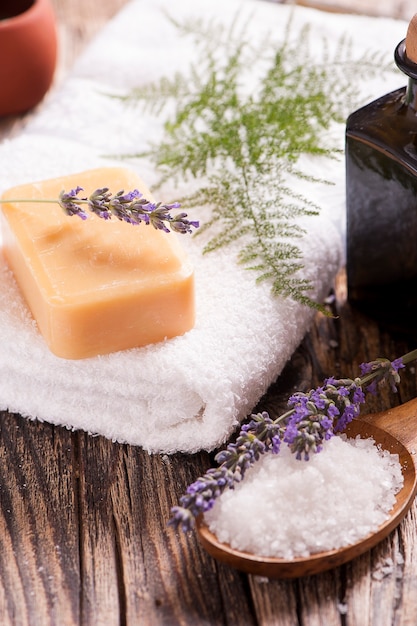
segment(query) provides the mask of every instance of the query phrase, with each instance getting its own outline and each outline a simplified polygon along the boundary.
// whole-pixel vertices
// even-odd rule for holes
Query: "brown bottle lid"
[[[408,27],[405,43],[405,50],[407,58],[412,62],[417,64],[417,14],[415,14],[411,20]]]

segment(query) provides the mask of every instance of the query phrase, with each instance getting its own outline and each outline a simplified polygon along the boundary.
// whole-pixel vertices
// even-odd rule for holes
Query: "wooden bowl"
[[[365,416],[364,418],[355,420],[348,425],[346,432],[350,437],[373,438],[378,446],[392,453],[398,454],[404,479],[404,485],[396,497],[396,502],[387,519],[376,531],[356,542],[341,548],[313,554],[307,557],[298,557],[291,560],[262,556],[237,550],[226,544],[221,543],[206,525],[200,516],[197,520],[197,534],[202,545],[208,553],[216,559],[234,568],[251,574],[273,578],[294,578],[316,574],[344,564],[371,549],[386,537],[401,521],[407,513],[416,495],[417,487],[417,397],[407,403],[381,413]]]
[[[57,55],[57,35],[55,18],[50,0],[3,0],[0,5],[0,116],[24,113],[39,103],[47,92],[52,82],[56,65]]]

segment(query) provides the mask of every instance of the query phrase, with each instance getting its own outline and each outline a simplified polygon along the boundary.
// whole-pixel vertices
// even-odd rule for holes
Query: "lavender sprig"
[[[171,216],[170,211],[181,207],[180,203],[176,202],[169,204],[155,203],[148,200],[136,189],[129,192],[119,191],[113,196],[107,187],[97,189],[88,197],[79,197],[78,194],[84,190],[79,186],[67,192],[62,190],[56,199],[29,199],[25,198],[13,199],[9,198],[0,199],[0,204],[5,202],[34,203],[38,202],[47,203],[58,203],[68,216],[77,216],[84,220],[88,219],[88,213],[84,210],[83,205],[87,205],[88,210],[100,218],[108,220],[114,217],[134,225],[144,224],[151,225],[156,229],[168,232],[173,231],[181,234],[192,233],[192,228],[199,229],[199,221],[187,220],[187,214],[183,212]]]
[[[378,384],[388,383],[395,392],[400,379],[398,371],[411,361],[417,359],[417,349],[391,362],[387,359],[380,359],[360,365],[361,376],[354,379],[336,379],[332,377],[325,380],[323,385],[306,393],[298,391],[288,399],[288,410],[273,421],[267,412],[253,414],[248,424],[243,425],[236,441],[217,454],[215,458],[220,467],[210,469],[187,488],[186,493],[180,499],[180,505],[172,508],[172,516],[168,524],[186,531],[191,529],[197,516],[211,509],[215,501],[226,488],[231,488],[243,479],[246,471],[264,454],[270,452],[277,454],[283,441],[287,444],[298,459],[308,461],[311,453],[319,453],[322,449],[324,442],[345,429],[352,420],[359,415],[361,405],[365,400],[366,392],[374,393]]]
[[[78,186],[68,192],[60,191],[58,203],[68,216],[78,215],[83,220],[87,219],[87,214],[84,210],[82,205],[86,204],[89,210],[100,218],[108,220],[114,217],[133,225],[145,224],[166,232],[172,231],[183,234],[192,232],[193,228],[199,228],[199,222],[187,220],[187,214],[183,212],[173,216],[169,211],[180,207],[180,203],[162,204],[161,202],[155,203],[148,200],[136,189],[126,193],[122,190],[113,195],[107,187],[95,190],[89,197],[81,198],[77,196],[84,189]]]

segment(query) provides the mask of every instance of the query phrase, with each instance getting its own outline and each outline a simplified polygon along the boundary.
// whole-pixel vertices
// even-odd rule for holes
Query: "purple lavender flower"
[[[373,362],[367,362],[369,363],[364,363],[360,364],[360,371],[362,376],[371,372],[373,368]]]
[[[311,454],[320,452],[325,441],[346,428],[347,424],[360,414],[360,405],[366,400],[364,391],[370,391],[373,386],[387,381],[396,390],[395,384],[400,381],[398,372],[405,364],[417,358],[417,350],[391,362],[385,358],[361,365],[362,377],[354,379],[337,379],[331,376],[325,380],[324,385],[305,393],[300,391],[292,395],[288,401],[288,411],[274,420],[265,412],[252,415],[249,422],[243,425],[236,440],[216,455],[215,460],[220,466],[216,469],[210,469],[187,489],[186,495],[180,499],[180,506],[173,507],[170,525],[187,531],[191,528],[196,517],[210,509],[219,495],[227,488],[233,488],[235,484],[243,479],[246,471],[264,454],[270,452],[278,454],[283,441],[287,444],[298,459],[309,460]]]
[[[404,360],[407,356],[398,358],[391,362],[387,359],[377,359],[369,363],[360,365],[361,373],[364,379],[364,383],[367,383],[367,377],[373,374],[370,385],[366,390],[372,393],[376,393],[376,385],[380,382],[385,382],[389,384],[393,392],[397,392],[397,385],[400,381],[398,370],[405,366]]]
[[[172,517],[169,524],[176,528],[181,527],[184,531],[188,530],[192,527],[194,520],[198,515],[211,509],[215,501],[226,488],[232,488],[235,481],[232,470],[226,467],[221,467],[214,469],[209,469],[204,476],[193,483],[188,487],[185,495],[180,498],[180,506],[172,507]]]
[[[78,215],[81,219],[86,220],[88,215],[81,209],[80,202],[87,200],[78,198],[78,193],[84,189],[78,186],[73,189],[66,193],[65,191],[61,191],[58,198],[58,203],[68,216]]]
[[[199,226],[199,221],[188,221],[186,213],[182,212],[174,216],[170,213],[172,209],[178,209],[181,205],[177,202],[169,204],[155,203],[148,201],[137,189],[127,192],[119,191],[113,196],[107,187],[95,190],[88,198],[79,198],[78,194],[83,188],[78,187],[68,192],[60,191],[58,202],[68,216],[79,215],[84,221],[88,216],[82,208],[82,204],[87,204],[89,210],[100,218],[108,220],[113,217],[133,225],[143,224],[147,225],[151,224],[154,228],[168,232],[173,231],[181,234],[190,233]]]
[[[95,214],[99,217],[103,219],[110,219],[111,215],[108,207],[108,203],[111,198],[111,194],[106,186],[105,188],[98,189],[93,192],[88,199],[88,204],[89,210]]]
[[[171,230],[181,234],[190,233],[192,232],[192,228],[199,228],[199,221],[190,221],[186,219],[187,215],[186,213],[181,213],[176,216],[169,222]]]
[[[398,370],[403,368],[405,367],[405,363],[404,365],[403,361],[402,357],[400,357],[391,362],[392,369],[393,368],[397,373],[398,371]]]
[[[148,214],[150,222],[154,228],[165,231],[165,232],[169,232],[169,228],[166,226],[166,222],[169,222],[171,218],[169,216],[169,209],[164,205],[158,203],[157,205],[153,205],[151,209]]]
[[[125,194],[124,192],[119,192],[119,201],[122,203],[131,203],[132,201],[143,197],[143,194],[137,189],[135,189]]]

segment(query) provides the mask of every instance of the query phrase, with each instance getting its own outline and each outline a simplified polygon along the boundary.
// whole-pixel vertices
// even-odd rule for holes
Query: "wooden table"
[[[213,462],[207,452],[194,455],[152,456],[133,446],[113,444],[107,439],[23,419],[20,415],[2,414],[0,438],[0,623],[4,626],[76,626],[231,625],[302,626],[417,626],[417,508],[415,504],[401,526],[376,548],[344,566],[324,574],[290,581],[268,580],[245,575],[217,563],[201,549],[194,534],[183,535],[166,527],[170,509],[188,485]],[[294,388],[305,390],[318,384],[328,375],[355,376],[360,363],[381,356],[393,358],[415,347],[409,340],[392,337],[347,304],[345,276],[341,274],[337,279],[335,308],[338,318],[329,319],[317,314],[313,327],[279,379],[259,405],[259,409],[279,411]],[[128,0],[54,0],[62,44],[58,80],[63,76],[88,39]],[[378,411],[416,397],[417,376],[414,367],[405,371],[398,396],[387,390],[369,399],[365,411]],[[3,138],[17,133],[29,117],[3,120],[0,126]],[[407,12],[412,3],[383,2],[397,15],[400,4]]]

